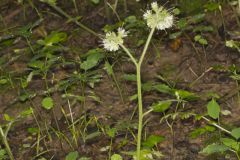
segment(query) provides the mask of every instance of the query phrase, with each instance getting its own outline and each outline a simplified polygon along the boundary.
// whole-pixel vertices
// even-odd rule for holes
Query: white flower
[[[119,49],[119,45],[122,45],[123,43],[123,37],[124,39],[127,35],[127,32],[122,28],[118,28],[118,30],[117,34],[114,32],[108,32],[103,40],[103,44],[105,49],[111,51],[117,51]]]
[[[151,28],[157,28],[159,30],[163,30],[172,27],[174,20],[174,18],[169,11],[165,9],[161,6],[158,6],[157,2],[153,2],[152,4],[151,2],[151,10],[147,10],[144,14],[143,16],[146,21],[147,21],[147,25]]]

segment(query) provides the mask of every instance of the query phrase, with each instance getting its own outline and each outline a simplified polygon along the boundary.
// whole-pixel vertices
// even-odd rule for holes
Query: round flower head
[[[119,49],[119,45],[123,44],[123,38],[127,36],[127,32],[122,28],[118,28],[118,30],[117,34],[114,32],[108,32],[103,40],[103,44],[105,49],[111,51],[117,51]]]
[[[144,14],[143,16],[146,21],[147,21],[147,25],[151,28],[157,28],[159,30],[163,30],[172,27],[174,19],[173,15],[167,10],[162,7],[163,6],[158,6],[157,2],[153,2],[151,5],[151,10],[147,10]]]

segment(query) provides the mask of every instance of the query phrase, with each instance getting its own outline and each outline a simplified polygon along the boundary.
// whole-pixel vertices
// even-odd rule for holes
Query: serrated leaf
[[[208,115],[214,119],[218,119],[219,117],[220,112],[220,108],[219,104],[214,100],[216,99],[212,99],[207,105]]]
[[[236,128],[232,130],[231,133],[231,134],[234,138],[239,139],[240,137],[240,128]]]
[[[42,102],[42,107],[43,107],[48,110],[52,108],[53,108],[53,99],[51,97],[47,97],[43,99]]]
[[[151,107],[152,108],[154,112],[163,112],[167,110],[170,106],[172,103],[171,101],[160,101],[158,102],[153,104]]]

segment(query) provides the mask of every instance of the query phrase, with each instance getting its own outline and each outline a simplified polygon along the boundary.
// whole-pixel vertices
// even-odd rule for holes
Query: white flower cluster
[[[111,51],[117,51],[119,49],[119,45],[122,45],[123,43],[123,38],[127,36],[127,32],[122,28],[118,28],[118,30],[117,34],[114,32],[108,32],[103,40],[103,45],[106,50]]]
[[[172,14],[167,10],[161,6],[158,6],[157,2],[153,2],[151,5],[151,10],[147,10],[144,14],[143,16],[146,21],[147,21],[147,25],[151,28],[157,28],[159,30],[164,30],[168,28],[172,27],[174,20],[174,18]]]

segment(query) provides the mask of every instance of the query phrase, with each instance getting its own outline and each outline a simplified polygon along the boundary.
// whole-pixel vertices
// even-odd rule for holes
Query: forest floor
[[[126,159],[132,159],[121,153],[135,150],[134,136],[137,132],[137,103],[134,97],[136,90],[136,83],[134,77],[135,71],[134,67],[121,52],[113,53],[103,52],[101,39],[87,32],[49,6],[38,1],[34,2],[34,6],[30,3],[20,4],[12,0],[7,0],[0,3],[0,95],[0,114],[1,124],[7,124],[15,119],[7,136],[15,159],[21,160],[36,159],[52,159],[59,160],[64,159],[69,152],[77,151],[81,157],[88,157],[94,160],[103,160],[108,159],[110,153],[119,153]],[[180,104],[177,110],[175,102],[165,113],[150,113],[144,118],[145,124],[143,132],[144,140],[150,135],[164,136],[164,140],[156,145],[157,150],[161,152],[163,160],[205,160],[220,160],[229,159],[234,160],[235,156],[229,153],[209,156],[200,153],[205,146],[224,134],[216,130],[195,136],[193,134],[196,129],[202,128],[208,124],[206,121],[194,118],[193,114],[205,115],[207,111],[207,104],[213,96],[218,97],[218,103],[223,111],[227,111],[232,114],[221,115],[220,123],[227,128],[234,126],[240,126],[240,106],[238,81],[232,78],[233,74],[238,72],[240,65],[240,55],[238,51],[225,46],[225,39],[233,38],[229,33],[239,31],[239,26],[236,21],[236,15],[229,5],[223,5],[222,15],[216,11],[206,13],[204,20],[191,25],[195,28],[199,26],[211,26],[214,30],[210,32],[206,31],[201,33],[207,40],[207,45],[201,45],[195,41],[194,37],[197,33],[190,29],[183,30],[181,36],[172,39],[168,38],[170,34],[179,31],[176,27],[165,32],[156,32],[152,41],[142,68],[142,82],[146,88],[143,95],[144,111],[157,101],[175,99],[175,95],[170,94],[161,87],[165,86],[186,92],[197,97]],[[73,4],[68,1],[59,1],[58,6],[74,17],[80,16],[80,22],[102,35],[105,24],[113,24],[109,28],[117,26],[117,17],[113,15],[107,20],[103,3],[95,5],[87,1],[78,2],[78,14]],[[142,41],[144,42],[147,36],[148,29],[131,29],[133,30],[130,38],[124,43],[137,53],[136,58],[143,48]],[[147,7],[146,2],[138,3],[134,1],[128,3],[128,12],[124,14],[124,6],[120,4],[117,10],[122,20],[126,17],[134,15],[140,19],[143,12]],[[83,71],[80,66],[86,59],[90,51],[96,52],[97,47],[104,56],[92,69]],[[52,38],[54,47],[47,50],[39,45],[52,33],[62,33],[61,37]],[[43,101],[44,97],[51,97],[54,106],[50,109],[43,108]],[[32,115],[20,119],[18,115],[30,107],[34,110]],[[105,65],[110,63],[114,74],[109,74]],[[50,64],[48,68],[39,67],[39,61]],[[112,138],[110,135],[110,131],[117,131]],[[1,39],[8,36],[13,36],[5,41]],[[170,2],[166,5],[174,6],[174,3]],[[153,84],[161,88],[153,89]],[[30,27],[37,21],[36,27]],[[41,14],[43,19],[39,22]],[[223,17],[225,23],[222,27]],[[78,139],[73,139],[75,134]],[[169,122],[173,130],[168,126]],[[187,15],[189,19],[193,16]],[[176,21],[181,21],[178,17]]]

